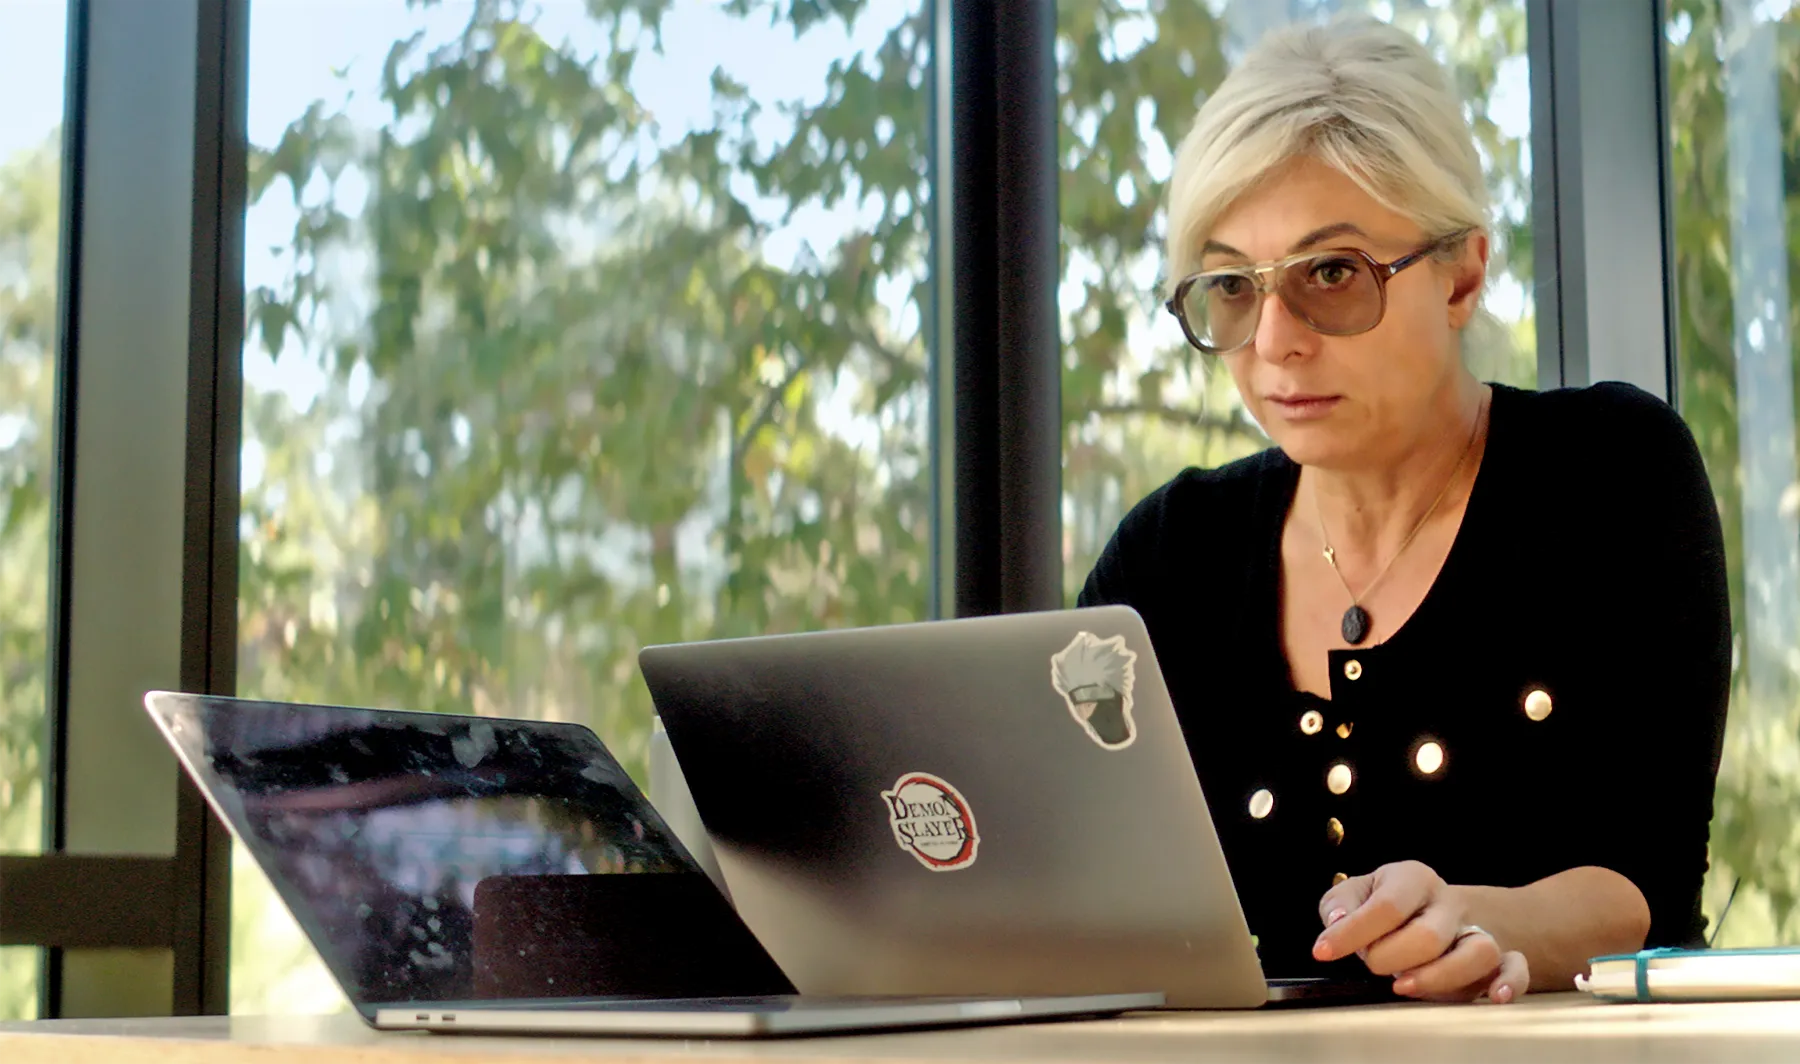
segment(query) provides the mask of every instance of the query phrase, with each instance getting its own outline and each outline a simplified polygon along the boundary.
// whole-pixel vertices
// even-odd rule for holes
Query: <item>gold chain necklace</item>
[[[1354,646],[1362,643],[1372,631],[1372,618],[1359,602],[1373,592],[1421,530],[1454,485],[1479,434],[1490,405],[1484,400],[1480,405],[1474,428],[1457,462],[1439,493],[1384,566],[1366,586],[1360,595],[1352,590],[1337,564],[1334,548],[1330,545],[1318,499],[1315,482],[1312,494],[1325,559],[1351,599],[1351,605],[1344,613],[1341,622],[1341,633],[1346,642]]]

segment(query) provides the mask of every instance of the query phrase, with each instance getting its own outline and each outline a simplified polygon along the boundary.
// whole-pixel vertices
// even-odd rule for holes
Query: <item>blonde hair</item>
[[[1176,152],[1169,188],[1167,255],[1169,288],[1199,268],[1201,248],[1221,214],[1265,177],[1291,159],[1309,155],[1342,172],[1384,206],[1415,221],[1431,238],[1489,225],[1489,197],[1472,133],[1444,68],[1420,42],[1402,30],[1363,16],[1317,25],[1292,25],[1268,33],[1206,100]]]

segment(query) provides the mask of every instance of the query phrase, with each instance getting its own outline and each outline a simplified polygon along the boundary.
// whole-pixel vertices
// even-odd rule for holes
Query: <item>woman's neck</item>
[[[1338,566],[1354,584],[1359,573],[1366,579],[1386,564],[1427,517],[1452,512],[1472,481],[1484,444],[1489,388],[1470,376],[1463,385],[1452,390],[1418,438],[1422,442],[1379,466],[1355,469],[1327,469],[1309,466],[1303,470],[1301,498],[1312,511],[1307,520],[1316,535],[1323,520],[1323,537],[1335,552]]]

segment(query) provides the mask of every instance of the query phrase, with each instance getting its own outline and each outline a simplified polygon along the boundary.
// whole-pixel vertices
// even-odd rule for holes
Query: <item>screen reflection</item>
[[[682,915],[641,911],[662,900],[693,906],[697,892],[716,895],[638,790],[590,731],[572,725],[211,699],[192,702],[197,711],[169,725],[194,765],[213,777],[209,788],[355,1002],[444,1001],[619,990],[541,974],[577,927],[590,937],[647,917]],[[655,889],[607,890],[599,878],[666,876]],[[595,952],[592,942],[563,959],[578,976]],[[485,896],[506,899],[501,925],[479,911]],[[506,987],[505,971],[522,967],[539,969],[524,985]],[[608,913],[609,903],[631,903],[635,911]],[[575,896],[567,888],[570,876],[584,877]],[[548,911],[535,903],[541,897],[557,901]],[[484,947],[478,921],[492,931]]]

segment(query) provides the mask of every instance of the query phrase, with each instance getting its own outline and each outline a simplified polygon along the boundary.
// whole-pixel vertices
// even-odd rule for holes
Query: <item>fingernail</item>
[[[1505,1004],[1511,1001],[1513,997],[1513,989],[1508,985],[1502,985],[1492,993],[1491,997],[1494,1002],[1501,1004]]]
[[[1334,956],[1331,946],[1325,939],[1323,935],[1314,944],[1312,952],[1315,959],[1322,961],[1332,960]]]
[[[1331,911],[1326,918],[1326,924],[1327,928],[1333,925],[1347,916],[1347,910],[1340,908]]]
[[[1403,976],[1396,979],[1393,988],[1394,992],[1398,994],[1405,995],[1413,993],[1416,989],[1417,985],[1415,979],[1409,976]]]

